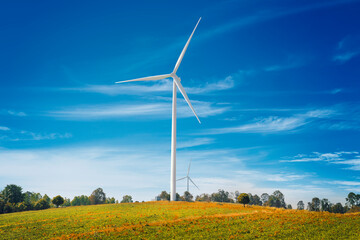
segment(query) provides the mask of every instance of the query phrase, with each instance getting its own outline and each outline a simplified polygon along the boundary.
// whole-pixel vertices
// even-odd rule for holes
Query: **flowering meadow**
[[[225,203],[185,202],[165,202],[158,202],[114,204],[55,208],[44,210],[13,213],[0,215],[0,239],[97,239],[101,238],[110,239],[160,239],[164,238],[193,239],[252,239],[257,238],[266,239],[359,239],[360,233],[360,213],[337,214],[325,212],[311,212],[304,210],[289,210],[276,208],[255,206],[244,206],[239,204]]]

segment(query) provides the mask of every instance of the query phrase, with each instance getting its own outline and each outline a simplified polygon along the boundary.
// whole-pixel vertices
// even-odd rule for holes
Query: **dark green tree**
[[[243,204],[245,208],[245,205],[249,203],[250,201],[249,195],[246,193],[241,193],[238,197],[238,199],[237,199],[239,203]]]
[[[133,201],[131,196],[130,195],[126,195],[124,196],[123,197],[123,198],[121,202],[122,203],[132,203]]]
[[[64,198],[59,195],[57,196],[52,199],[52,203],[58,207],[64,203]]]
[[[344,209],[341,203],[337,203],[331,207],[331,212],[334,213],[345,213]]]
[[[290,204],[288,204],[287,207],[287,209],[292,209],[292,205]]]
[[[22,193],[22,189],[21,187],[14,184],[9,184],[11,185],[7,185],[2,192],[3,197],[5,201],[11,203],[15,204],[23,201],[24,200],[24,196]]]
[[[106,195],[103,190],[102,188],[97,188],[99,189],[94,190],[90,196],[89,199],[90,199],[90,203],[93,205],[100,204],[104,204],[106,200]]]
[[[312,199],[311,206],[312,211],[320,211],[320,199],[316,197],[315,197]]]

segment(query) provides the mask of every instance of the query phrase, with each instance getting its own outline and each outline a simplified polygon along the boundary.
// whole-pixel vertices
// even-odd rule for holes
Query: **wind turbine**
[[[173,87],[172,110],[172,126],[171,149],[171,169],[170,190],[170,201],[176,201],[176,109],[177,91],[177,87],[183,96],[185,100],[188,104],[195,116],[199,122],[201,125],[201,123],[182,85],[181,80],[176,74],[190,42],[195,31],[201,19],[201,16],[194,29],[184,47],[177,61],[173,70],[170,74],[166,74],[146,77],[129,80],[116,82],[116,83],[120,83],[140,81],[148,81],[159,80],[167,78],[173,78]]]
[[[190,169],[191,163],[191,159],[189,165],[188,169],[187,176],[179,179],[177,179],[177,181],[185,179],[187,179],[187,192],[189,192],[189,179],[197,189],[200,190],[198,187],[189,176]]]

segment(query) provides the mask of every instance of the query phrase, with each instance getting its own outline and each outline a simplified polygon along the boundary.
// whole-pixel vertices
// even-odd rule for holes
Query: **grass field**
[[[114,239],[155,239],[164,238],[195,239],[252,239],[256,238],[271,239],[360,239],[360,214],[333,214],[325,212],[314,212],[278,209],[274,208],[253,206],[245,207],[239,204],[168,202],[148,202],[144,203],[118,204],[72,207],[5,214],[0,215],[0,239],[97,239],[101,238]]]

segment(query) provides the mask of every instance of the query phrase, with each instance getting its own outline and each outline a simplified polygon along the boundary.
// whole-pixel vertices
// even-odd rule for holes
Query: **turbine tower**
[[[198,121],[201,123],[182,85],[181,80],[176,74],[190,42],[195,31],[201,19],[200,17],[194,29],[184,47],[177,61],[173,70],[170,74],[166,74],[146,77],[129,80],[116,82],[117,83],[131,82],[140,81],[148,81],[159,80],[167,78],[173,78],[173,88],[172,109],[172,126],[171,149],[171,168],[170,191],[170,201],[176,201],[176,109],[177,91],[177,87],[185,99]]]
[[[179,181],[185,179],[187,179],[187,192],[189,192],[189,179],[195,187],[199,190],[200,190],[198,187],[193,181],[190,177],[189,175],[191,163],[191,159],[189,165],[188,169],[187,176],[176,180]]]

